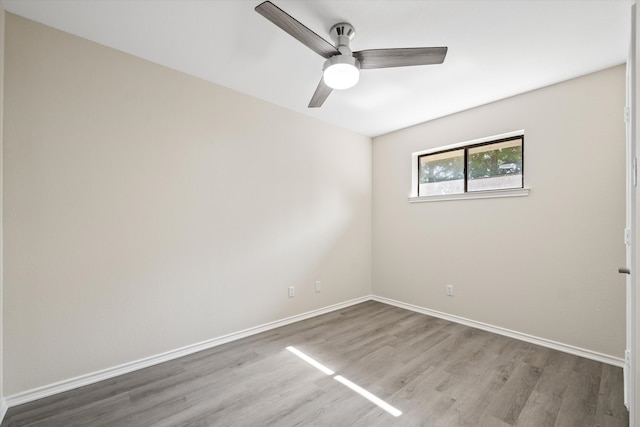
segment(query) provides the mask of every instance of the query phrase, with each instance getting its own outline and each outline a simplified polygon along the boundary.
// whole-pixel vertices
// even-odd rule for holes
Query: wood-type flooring
[[[587,359],[373,301],[367,302],[262,333],[145,369],[9,409],[2,426],[376,426],[498,427],[513,426],[601,427],[628,426],[628,414],[623,405],[622,369]],[[371,393],[402,413],[396,417],[340,382],[342,378]],[[330,370],[323,372],[287,348],[293,347]]]

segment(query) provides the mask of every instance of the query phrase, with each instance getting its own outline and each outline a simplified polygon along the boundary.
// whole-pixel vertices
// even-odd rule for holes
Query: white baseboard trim
[[[620,367],[624,367],[624,359],[581,348],[534,336],[496,326],[445,313],[402,302],[379,296],[372,296],[372,300],[406,309],[412,311],[428,315],[494,333],[549,348],[582,357],[615,366]]]
[[[4,397],[0,397],[0,425],[3,421],[5,416],[8,409],[8,406],[6,401]]]
[[[5,397],[0,399],[0,424],[9,408],[71,390],[168,361],[286,325],[345,308],[353,305],[372,300],[427,315],[440,318],[501,335],[561,351],[578,356],[623,368],[624,363],[623,359],[515,331],[449,314],[379,296],[369,295],[286,318],[208,340],[110,368],[72,378]]]
[[[300,314],[215,338],[131,362],[76,377],[8,396],[0,402],[5,411],[9,408],[88,385],[104,380],[145,368],[227,343],[233,341],[313,317],[328,313],[370,300],[372,296],[365,296]]]

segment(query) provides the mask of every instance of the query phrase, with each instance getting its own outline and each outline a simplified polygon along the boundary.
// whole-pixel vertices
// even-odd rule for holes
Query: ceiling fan
[[[308,108],[316,108],[322,105],[333,89],[346,89],[352,87],[359,81],[359,69],[369,69],[408,66],[436,64],[440,64],[444,61],[448,47],[391,48],[381,49],[373,49],[351,52],[349,42],[355,37],[355,29],[350,23],[337,23],[330,30],[331,38],[335,41],[335,46],[331,44],[268,0],[254,8],[257,12],[288,33],[309,48],[326,59],[323,69],[323,75],[309,104]]]

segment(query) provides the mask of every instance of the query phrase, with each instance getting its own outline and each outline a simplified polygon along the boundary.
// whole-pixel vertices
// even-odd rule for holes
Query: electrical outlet
[[[446,285],[446,295],[449,296],[453,296],[454,294],[454,286],[452,285]]]
[[[289,298],[293,298],[295,295],[295,287],[293,286],[289,286],[288,289],[288,296]]]
[[[321,280],[320,282],[319,280],[315,282],[315,292],[317,293],[321,292]]]

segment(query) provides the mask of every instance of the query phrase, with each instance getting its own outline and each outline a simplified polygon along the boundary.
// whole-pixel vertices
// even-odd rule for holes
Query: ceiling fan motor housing
[[[349,46],[349,42],[355,37],[355,28],[351,24],[347,23],[339,23],[332,26],[330,30],[330,34],[332,39],[336,44],[336,48],[340,51],[342,55],[347,55],[351,56],[352,54]]]

